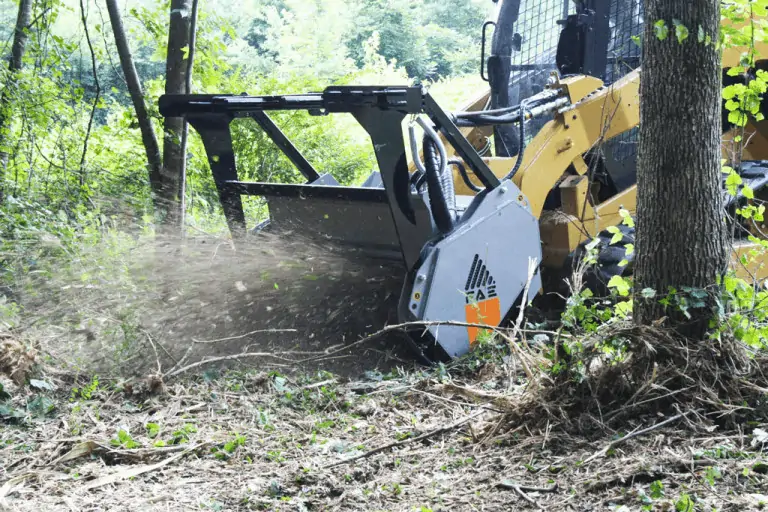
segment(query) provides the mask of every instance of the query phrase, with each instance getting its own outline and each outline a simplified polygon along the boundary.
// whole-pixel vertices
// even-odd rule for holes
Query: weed
[[[156,438],[160,431],[160,425],[156,423],[146,423],[145,427],[147,431],[147,436],[151,439]]]
[[[273,451],[268,451],[266,455],[267,460],[268,460],[272,462],[281,463],[286,461],[286,458],[281,454],[283,453],[279,450],[271,450]]]
[[[140,447],[141,445],[133,439],[127,431],[122,429],[119,429],[116,437],[110,440],[110,445],[119,448],[128,449],[132,449]]]
[[[98,375],[94,375],[89,384],[81,388],[74,387],[71,392],[71,396],[70,400],[74,401],[78,399],[85,400],[91,400],[93,396],[99,389],[100,384]]]

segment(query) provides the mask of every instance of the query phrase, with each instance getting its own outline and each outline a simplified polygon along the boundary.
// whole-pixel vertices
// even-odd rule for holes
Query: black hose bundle
[[[503,179],[507,180],[511,180],[519,170],[522,164],[526,146],[525,135],[526,114],[528,106],[526,102],[522,101],[520,107],[522,113],[519,124],[520,147],[515,165],[508,175]]]
[[[444,191],[444,185],[440,171],[443,166],[437,146],[428,133],[424,135],[423,142],[424,164],[426,173],[426,177],[429,201],[433,218],[438,229],[442,233],[447,233],[451,231],[453,227],[453,218],[447,202]]]

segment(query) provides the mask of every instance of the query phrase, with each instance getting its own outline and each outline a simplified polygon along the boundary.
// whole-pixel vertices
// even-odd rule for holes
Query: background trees
[[[157,97],[164,92],[186,91],[191,17],[172,16],[171,12],[191,11],[193,0],[158,3],[147,0],[112,1],[83,0],[83,10],[93,49],[95,71],[86,38],[79,0],[1,0],[0,5],[0,34],[10,66],[0,72],[2,95],[0,114],[0,161],[8,161],[0,186],[13,200],[74,219],[115,215],[127,225],[153,214],[153,197],[175,206],[184,197],[187,207],[187,226],[206,229],[218,227],[218,203],[200,141],[192,130],[185,150],[180,147],[184,131],[178,120],[163,120],[157,112]],[[434,91],[448,100],[465,98],[465,93],[452,94],[439,84],[452,79],[478,88],[479,27],[494,4],[484,0],[437,2],[323,0],[309,4],[296,0],[270,0],[255,3],[238,0],[200,1],[195,60],[196,70],[191,85],[195,92],[231,91],[255,94],[315,90],[334,83],[407,83],[413,80],[438,81]],[[278,121],[320,169],[331,169],[348,183],[369,172],[373,162],[366,137],[347,119],[311,119],[303,113],[278,115]],[[235,144],[249,178],[298,179],[287,160],[259,133],[237,129]],[[258,216],[262,206],[256,201],[249,203],[249,214]],[[17,20],[29,30],[14,31]],[[95,105],[94,118],[90,131],[87,126]],[[81,164],[85,139],[89,149]],[[96,78],[101,88],[96,99]],[[168,219],[178,222],[179,212]]]

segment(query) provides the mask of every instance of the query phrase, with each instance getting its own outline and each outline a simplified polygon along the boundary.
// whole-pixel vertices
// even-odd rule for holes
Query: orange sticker
[[[498,297],[482,301],[475,304],[468,304],[465,306],[466,322],[473,324],[480,324],[497,327],[501,322],[501,314],[500,301]],[[481,331],[479,327],[467,327],[471,347],[475,344]]]

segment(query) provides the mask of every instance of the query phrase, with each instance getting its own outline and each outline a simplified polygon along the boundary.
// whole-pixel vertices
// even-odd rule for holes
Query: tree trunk
[[[26,31],[30,24],[31,20],[33,0],[20,0],[8,69],[9,73],[0,99],[0,202],[4,200],[5,183],[9,154],[7,150],[9,125],[12,117],[12,105],[16,84],[17,74],[22,68],[28,35]]]
[[[196,41],[196,30],[199,0],[192,0],[192,11],[190,25],[189,47],[185,83],[185,94],[192,94],[192,83]],[[181,173],[182,179],[179,212],[179,221],[182,227],[182,237],[184,233],[183,227],[186,213],[186,196],[185,192],[186,172],[186,159],[183,159]],[[183,126],[182,142],[181,143],[182,151],[185,155],[188,145],[188,141],[189,123],[185,120]]]
[[[165,211],[164,225],[172,231],[181,228],[182,216],[182,201],[184,194],[186,147],[182,147],[184,126],[184,118],[168,118],[164,120],[163,185],[161,192],[161,198]],[[190,26],[192,15],[192,0],[171,0],[170,13],[169,35],[167,53],[165,94],[184,94],[186,90],[186,82],[187,68],[185,54],[188,50],[190,37]]]
[[[641,324],[650,324],[664,318],[684,335],[694,338],[702,337],[712,316],[717,279],[725,272],[728,256],[721,189],[721,71],[720,56],[714,45],[699,41],[700,30],[714,41],[718,40],[720,17],[719,0],[645,0],[645,13],[640,93],[641,114],[637,188],[638,192],[635,285],[635,321]],[[676,298],[686,297],[682,290],[691,287],[695,296],[706,290],[705,305],[687,309],[688,316],[676,304]],[[688,28],[689,36],[680,43],[673,19]],[[656,24],[658,20],[664,20],[669,31],[666,38],[658,37]],[[669,292],[671,287],[677,290],[669,307],[659,303]],[[657,296],[649,298],[646,289],[653,289]]]
[[[129,91],[136,113],[149,166],[149,179],[153,197],[159,196],[163,181],[162,172],[162,159],[157,138],[154,131],[146,105],[140,80],[136,69],[127,39],[120,12],[116,0],[106,0],[107,7],[120,60],[122,70],[125,76]]]

